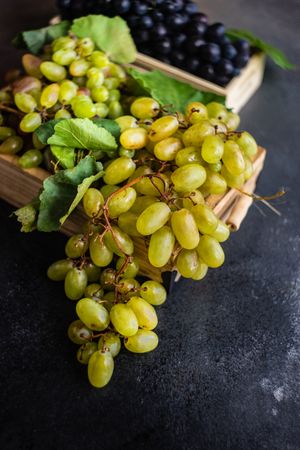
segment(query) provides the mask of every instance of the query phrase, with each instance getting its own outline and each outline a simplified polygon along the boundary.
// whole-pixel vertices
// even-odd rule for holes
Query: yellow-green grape
[[[114,192],[121,188],[119,186],[109,185],[105,185],[101,187],[100,191],[102,194],[105,200]]]
[[[187,106],[186,111],[186,115],[188,120],[192,125],[208,118],[208,114],[207,109],[205,105],[199,102],[192,102]]]
[[[130,236],[135,237],[139,237],[142,235],[137,231],[136,224],[137,220],[139,216],[139,214],[131,212],[132,211],[128,211],[124,213],[119,215],[118,220],[118,225],[121,230],[126,233]]]
[[[0,90],[0,102],[3,103],[11,103],[12,99],[11,94],[9,92],[2,90]]]
[[[114,368],[114,361],[112,356],[110,352],[106,352],[96,351],[90,358],[88,364],[88,378],[90,383],[93,387],[100,388],[106,386],[109,382],[112,376]]]
[[[209,120],[210,124],[214,126],[216,134],[217,133],[222,134],[226,134],[228,131],[228,129],[225,123],[219,120],[214,118],[210,118]]]
[[[104,241],[108,248],[114,253],[119,256],[124,256],[124,254],[129,255],[133,255],[134,247],[133,242],[126,232],[125,234],[120,228],[116,226],[112,226],[112,231],[107,231],[104,237]]]
[[[91,95],[92,99],[96,102],[105,102],[107,101],[109,97],[109,93],[108,89],[104,86],[99,86],[101,87],[92,88],[91,91]]]
[[[209,235],[216,239],[218,242],[222,242],[226,241],[229,237],[230,236],[230,232],[229,228],[225,223],[220,220],[219,220],[216,228],[213,232],[209,233]]]
[[[137,333],[138,329],[138,321],[136,316],[134,312],[130,307],[125,304],[117,304],[112,307],[110,314],[110,319],[113,325],[117,332],[124,336],[132,336]]]
[[[137,275],[139,271],[139,263],[137,258],[133,257],[127,262],[127,260],[125,257],[121,257],[117,260],[116,267],[117,271],[120,271],[123,266],[122,274],[122,278],[129,278],[134,279]]]
[[[156,327],[158,323],[158,319],[155,310],[152,305],[142,298],[137,296],[133,296],[128,302],[127,304],[134,312],[138,321],[139,327],[146,330],[152,330]]]
[[[171,179],[174,185],[174,189],[178,192],[189,192],[194,190],[198,188],[205,182],[206,178],[206,172],[203,166],[199,164],[195,163],[189,163],[175,170],[171,175]]]
[[[129,115],[125,115],[117,118],[115,120],[118,124],[120,128],[121,133],[128,129],[138,128],[139,126],[137,119],[134,117]]]
[[[191,146],[178,151],[175,161],[177,166],[180,167],[190,163],[195,163],[204,164],[204,161],[201,155],[201,151],[195,147]]]
[[[239,175],[236,176],[231,174],[227,169],[225,165],[223,165],[221,171],[222,176],[224,177],[226,181],[228,186],[232,188],[240,188],[244,183],[244,175],[243,173]]]
[[[200,240],[197,250],[198,254],[203,261],[208,267],[215,268],[219,267],[224,263],[225,257],[222,247],[216,239],[208,235],[203,235]]]
[[[84,293],[84,297],[87,298],[91,298],[95,300],[99,300],[103,298],[104,294],[104,291],[101,285],[97,283],[93,283],[89,285],[88,285],[85,290]]]
[[[227,185],[226,181],[224,177],[218,173],[211,172],[210,170],[206,170],[207,176],[206,180],[202,187],[205,190],[211,194],[222,194],[226,192],[227,190]]]
[[[244,158],[245,162],[245,165],[244,178],[246,182],[253,174],[254,169],[253,166],[252,162],[246,155]]]
[[[73,77],[72,80],[78,87],[84,87],[86,86],[87,80],[85,76],[81,77]]]
[[[218,224],[218,219],[214,212],[213,212],[211,208],[204,204],[201,204],[194,206],[191,208],[191,212],[193,215],[199,230],[203,234],[207,234],[213,232],[216,228]]]
[[[36,112],[32,112],[25,115],[22,119],[19,125],[19,126],[21,130],[22,131],[26,133],[31,133],[35,131],[41,124],[42,123],[42,119],[40,114]]]
[[[66,69],[60,65],[50,61],[46,61],[41,63],[40,68],[41,71],[44,76],[49,80],[53,82],[57,82],[61,81],[65,79],[67,75]]]
[[[133,150],[138,150],[144,148],[147,143],[148,138],[146,130],[142,128],[138,127],[139,128],[129,128],[122,132],[120,138],[120,142],[122,146],[126,149]]]
[[[215,135],[215,129],[210,123],[207,119],[197,123],[193,125],[184,132],[182,137],[185,147],[191,147],[189,146],[199,147],[201,146],[203,142],[206,137],[211,135]]]
[[[101,103],[99,102],[94,104],[95,115],[101,118],[105,118],[108,114],[109,110],[107,105],[105,103]]]
[[[118,285],[118,292],[124,297],[129,298],[137,295],[136,293],[140,288],[140,283],[135,279],[126,278],[122,279],[119,280]]]
[[[108,102],[111,103],[111,102],[115,102],[119,101],[121,96],[121,92],[119,90],[115,89],[114,89],[110,91],[109,94]]]
[[[225,165],[227,169],[232,175],[237,176],[243,173],[245,169],[245,161],[241,150],[238,144],[232,140],[227,140],[224,145],[224,152],[222,160]]]
[[[47,277],[53,281],[63,281],[65,278],[69,270],[73,269],[73,261],[68,259],[62,259],[64,260],[59,260],[55,262],[50,265],[47,271]]]
[[[77,57],[77,53],[74,50],[70,49],[60,49],[53,53],[52,57],[53,61],[61,66],[67,66],[71,64]]]
[[[108,66],[109,64],[109,58],[101,51],[93,51],[90,57],[90,62],[95,66],[99,68],[104,68]]]
[[[101,273],[101,269],[97,266],[90,260],[86,260],[84,266],[88,279],[88,281],[89,283],[98,281],[100,278]]]
[[[84,323],[83,325],[83,322],[79,320],[75,320],[69,325],[68,330],[68,336],[71,341],[76,344],[80,345],[84,344],[88,342],[92,339],[93,334],[92,330],[88,329]]]
[[[153,196],[145,195],[143,195],[136,198],[135,202],[131,208],[130,211],[131,212],[139,215],[140,214],[149,206],[154,203],[158,202],[158,201],[157,197]]]
[[[182,143],[180,139],[174,137],[170,137],[162,140],[155,145],[154,149],[154,153],[157,158],[163,161],[171,161],[175,159],[176,155],[182,147]]]
[[[114,119],[124,114],[123,108],[120,102],[118,101],[112,101],[109,105],[108,115],[110,119]]]
[[[140,294],[142,298],[152,305],[157,306],[161,305],[165,302],[167,298],[167,294],[166,290],[163,285],[155,281],[149,280],[148,280],[141,285]]]
[[[57,103],[59,95],[60,90],[60,86],[56,83],[54,83],[49,85],[44,88],[41,94],[40,101],[41,106],[46,108],[47,109],[51,108],[52,107]]]
[[[118,78],[121,82],[125,82],[127,78],[127,74],[123,67],[117,64],[110,62],[109,65],[109,72],[112,77],[114,77]]]
[[[198,204],[204,204],[205,202],[203,195],[199,190],[195,190],[188,193],[186,193],[182,201],[183,207],[189,210],[194,206]]]
[[[55,52],[62,49],[75,49],[76,45],[77,42],[75,38],[67,36],[63,36],[56,39],[52,42],[52,48],[53,52]]]
[[[116,270],[109,268],[103,271],[100,278],[100,281],[106,291],[107,290],[113,291],[115,290],[116,278],[116,274],[117,276]]]
[[[98,350],[97,344],[94,342],[87,342],[89,343],[82,344],[77,351],[77,360],[82,364],[87,365],[91,356]]]
[[[140,119],[154,118],[155,117],[159,114],[160,110],[160,106],[158,102],[152,98],[148,97],[140,97],[135,100],[132,104],[130,110],[132,115]]]
[[[125,149],[125,148],[121,146],[120,148],[119,146],[119,156],[125,156],[131,158],[133,158],[135,155],[135,150],[131,150]]]
[[[251,159],[256,155],[258,149],[257,144],[255,140],[252,135],[251,136],[248,132],[244,131],[243,133],[237,134],[235,140],[236,142],[244,153],[245,155]]]
[[[83,295],[88,282],[87,274],[84,269],[73,268],[66,274],[64,286],[66,296],[71,300],[79,300]]]
[[[90,118],[94,117],[96,112],[95,107],[93,103],[89,97],[85,96],[78,96],[72,100],[72,108],[75,116],[79,118]]]
[[[179,254],[176,261],[176,266],[179,272],[183,277],[188,278],[192,278],[194,274],[198,268],[199,264],[199,260],[198,255],[196,250],[190,250],[182,249]]]
[[[82,298],[76,305],[76,312],[80,320],[90,329],[94,331],[103,331],[108,327],[109,323],[109,316],[108,312],[102,304],[93,299],[89,298]]]
[[[150,128],[149,133],[149,139],[154,142],[157,142],[167,138],[171,136],[178,130],[179,124],[178,119],[174,116],[164,116],[154,121]]]
[[[228,112],[225,106],[219,103],[215,102],[211,102],[206,105],[209,117],[212,118],[217,119],[221,121],[226,123]]]
[[[103,179],[106,184],[113,185],[121,183],[131,176],[134,173],[136,166],[134,162],[131,158],[125,157],[119,157],[113,161],[106,167],[105,172]]]
[[[104,80],[104,84],[107,88],[109,91],[113,89],[117,89],[120,85],[121,81],[118,78],[114,77],[109,77]]]
[[[149,246],[148,251],[148,258],[152,266],[159,268],[165,266],[168,262],[172,254],[174,248],[175,242],[175,238],[174,234],[172,230],[169,226],[164,226],[156,231],[151,237]]]
[[[16,131],[12,128],[4,126],[1,126],[0,129],[0,143],[8,138],[16,135]]]
[[[32,149],[27,151],[20,157],[20,158],[18,162],[21,167],[25,169],[37,167],[40,165],[43,159],[42,153],[37,149]]]
[[[96,266],[100,267],[104,267],[108,266],[111,262],[113,258],[113,253],[111,249],[107,246],[98,234],[95,234],[91,237],[89,245],[89,250],[91,259]]]
[[[88,248],[88,242],[84,235],[82,234],[78,234],[69,238],[65,247],[65,252],[67,257],[76,259],[84,255],[86,252]]]
[[[195,219],[193,215],[189,210],[185,209],[181,209],[181,210],[173,212],[171,219],[171,226],[177,240],[182,247],[190,250],[196,248],[199,242],[199,233]]]
[[[133,205],[136,199],[136,190],[131,187],[129,187],[125,189],[114,195],[109,201],[107,206],[108,206],[109,213],[111,218],[115,218],[119,216],[119,215],[128,211]]]
[[[238,127],[240,123],[240,118],[238,114],[232,112],[228,112],[225,121],[228,131],[235,131]]]
[[[124,341],[125,348],[131,352],[136,353],[144,353],[152,351],[158,346],[158,337],[156,333],[152,331],[144,330],[138,330],[138,332],[133,336],[126,338]]]
[[[222,167],[222,162],[220,161],[214,164],[209,164],[208,168],[209,168],[210,171],[217,173],[221,171]]]
[[[206,162],[211,164],[218,163],[222,158],[224,151],[224,143],[222,139],[218,136],[207,136],[204,140],[202,146],[201,153],[202,157]]]
[[[71,113],[67,110],[62,108],[63,109],[58,110],[55,114],[54,118],[57,119],[68,119],[72,117]]]
[[[14,97],[14,101],[19,110],[23,112],[28,113],[33,112],[37,106],[37,103],[34,98],[30,94],[23,92],[17,92]]]
[[[104,198],[101,192],[97,189],[93,188],[89,188],[86,192],[83,197],[83,207],[85,212],[87,216],[91,218],[99,216],[102,210],[102,208],[104,204]]]
[[[82,77],[86,75],[88,70],[90,67],[90,63],[84,59],[77,59],[70,64],[69,68],[69,72],[71,76],[76,77]]]
[[[169,183],[169,179],[166,174],[161,173],[159,177],[154,175],[152,178],[146,177],[142,178],[139,182],[135,184],[135,188],[138,193],[143,194],[147,196],[159,196],[168,189]],[[143,175],[149,175],[152,173],[151,169],[147,166],[141,166],[136,170],[134,174],[133,179],[137,178]]]
[[[198,262],[198,266],[195,272],[193,273],[192,278],[193,280],[197,280],[198,281],[203,279],[206,275],[208,270],[208,267],[199,257]]]
[[[77,52],[78,52],[80,56],[85,57],[91,55],[95,47],[95,45],[91,38],[87,37],[80,39],[77,42]]]
[[[38,78],[42,78],[42,74],[40,70],[41,59],[38,57],[34,55],[30,54],[24,54],[22,57],[22,64],[26,73],[31,76],[34,77]]]
[[[89,69],[87,73],[88,79],[86,87],[91,90],[101,88],[104,81],[104,75],[102,71],[99,70],[101,69],[92,68],[90,69]],[[89,73],[90,71],[98,70],[99,71],[92,74],[94,75],[90,75]]]
[[[162,202],[158,202],[151,205],[142,212],[138,219],[136,224],[138,232],[145,236],[152,234],[164,226],[169,219],[171,215],[171,211],[168,205]]]
[[[77,94],[78,86],[73,82],[69,80],[66,80],[61,83],[59,93],[58,99],[60,103],[66,105],[70,104],[72,100]]]
[[[101,337],[98,342],[98,349],[101,350],[109,350],[112,356],[115,357],[118,355],[121,349],[121,341],[118,335],[112,332],[108,332],[101,336]]]
[[[23,140],[21,137],[17,136],[11,136],[6,139],[0,146],[0,153],[3,154],[9,154],[13,155],[19,152],[23,147]]]

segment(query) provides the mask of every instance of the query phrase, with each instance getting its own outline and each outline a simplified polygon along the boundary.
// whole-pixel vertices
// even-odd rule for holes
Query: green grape
[[[203,195],[199,190],[195,190],[185,194],[185,196],[182,201],[183,205],[184,208],[189,210],[194,206],[198,204],[204,204],[205,202]]]
[[[0,146],[0,153],[3,154],[9,154],[13,155],[19,152],[23,147],[23,140],[21,137],[17,136],[11,136],[6,139]]]
[[[16,131],[12,128],[4,126],[1,126],[0,129],[0,142],[2,142],[6,140],[8,138],[16,135]]]
[[[79,39],[77,43],[77,50],[80,56],[85,57],[91,55],[95,47],[95,45],[91,38],[87,37],[84,38],[80,39]]]
[[[59,95],[60,90],[60,86],[56,83],[54,83],[49,85],[44,88],[41,94],[40,101],[41,106],[46,108],[47,109],[51,108],[52,107],[57,103]]]
[[[85,87],[87,82],[87,80],[85,76],[81,76],[83,77],[73,77],[72,80],[78,87]]]
[[[112,291],[107,291],[103,297],[103,301],[102,299],[104,305],[106,309],[110,312],[111,309],[115,303],[115,294],[114,290]]]
[[[157,347],[158,343],[158,337],[156,333],[152,331],[144,330],[138,330],[134,336],[129,337],[125,339],[124,344],[126,349],[134,353],[144,353],[152,351]]]
[[[214,118],[210,118],[209,121],[212,126],[214,126],[215,130],[216,133],[225,134],[227,134],[228,130],[228,129],[225,123],[219,120]]]
[[[40,114],[36,112],[32,112],[25,115],[21,121],[19,125],[20,129],[25,133],[31,133],[33,132],[41,125],[42,121]]]
[[[105,186],[101,187],[100,191],[102,194],[105,200],[114,192],[115,192],[121,188],[119,186],[109,185],[103,185]]]
[[[135,184],[135,188],[138,193],[148,196],[153,197],[151,196],[157,197],[161,196],[162,193],[166,192],[169,187],[170,181],[167,175],[163,173],[160,173],[159,176],[154,176],[150,179],[149,177],[145,177]],[[141,166],[136,170],[134,174],[133,179],[143,175],[148,175],[152,174],[151,169],[147,166]]]
[[[120,102],[118,101],[113,101],[109,104],[109,108],[108,115],[110,119],[114,119],[124,114],[123,108]]]
[[[206,178],[206,172],[203,166],[199,164],[195,163],[189,163],[175,170],[171,175],[171,179],[174,185],[174,189],[178,192],[182,192],[184,193],[192,191],[198,188],[205,182]]]
[[[230,232],[229,228],[225,223],[220,220],[219,220],[216,228],[213,232],[209,233],[209,235],[216,239],[218,242],[222,242],[226,241],[229,237],[230,236]]]
[[[91,89],[91,95],[92,99],[96,102],[105,102],[107,101],[109,97],[109,93],[108,89],[104,86],[100,86]]]
[[[123,67],[117,64],[110,62],[109,65],[109,72],[112,77],[114,77],[118,78],[121,82],[125,82],[127,79],[127,74]]]
[[[101,118],[105,118],[108,115],[109,111],[108,107],[105,103],[101,103],[99,102],[94,104],[95,114],[97,116]]]
[[[72,103],[72,108],[75,116],[79,118],[90,118],[94,117],[96,112],[95,107],[93,103],[90,99],[91,98],[84,96],[80,96],[82,97],[77,97],[75,102],[74,100]]]
[[[181,210],[173,212],[171,219],[171,226],[177,240],[182,247],[189,250],[193,249],[198,246],[199,240],[199,233],[195,219],[193,215],[189,210],[185,209],[181,209]]]
[[[107,88],[109,91],[115,89],[117,89],[120,85],[120,80],[118,78],[114,77],[109,77],[104,80],[104,84]]]
[[[88,282],[86,271],[81,269],[75,268],[71,268],[66,275],[64,284],[65,292],[66,296],[71,300],[79,300],[83,295]]]
[[[75,51],[71,49],[60,49],[53,53],[52,57],[53,61],[61,66],[67,66],[71,64],[77,57],[77,55]]]
[[[206,275],[208,270],[208,267],[199,257],[198,262],[198,267],[194,273],[193,274],[192,279],[198,281],[203,279]]]
[[[43,157],[42,153],[38,150],[36,149],[32,149],[27,151],[20,157],[20,158],[18,162],[21,167],[25,169],[27,169],[37,167],[42,163]]]
[[[187,164],[191,163],[195,163],[204,164],[204,161],[201,155],[201,151],[195,147],[191,146],[178,151],[178,152],[175,159],[176,165],[179,167],[185,166]]]
[[[84,59],[77,59],[72,62],[69,67],[69,72],[71,76],[76,77],[84,77],[87,73],[87,72],[90,67],[90,63]]]
[[[30,94],[23,92],[17,92],[14,97],[14,101],[18,109],[23,112],[28,113],[33,112],[37,106],[37,103],[34,98]]]
[[[62,81],[66,78],[67,74],[66,69],[60,65],[50,61],[46,61],[41,63],[40,68],[41,71],[44,76],[49,80],[53,82],[57,82]]]
[[[182,138],[185,147],[191,147],[189,146],[199,147],[201,146],[204,140],[207,136],[215,135],[215,129],[210,123],[207,119],[197,123],[193,125],[184,132]]]
[[[246,182],[253,174],[254,170],[252,162],[247,156],[244,156],[245,164],[244,178]]]
[[[151,126],[149,132],[149,139],[153,142],[157,142],[162,140],[171,136],[178,130],[179,124],[178,119],[174,116],[165,116],[156,120]]]
[[[68,336],[71,341],[76,344],[80,345],[84,344],[88,342],[92,339],[93,333],[93,332],[84,325],[82,321],[78,320],[76,320],[71,323],[68,328]]]
[[[135,150],[129,150],[122,147],[119,147],[119,156],[125,156],[131,158],[133,158],[135,155]]]
[[[84,268],[86,272],[88,278],[88,282],[95,282],[99,280],[101,273],[101,269],[92,262],[93,261],[87,260],[85,263]]]
[[[85,290],[84,293],[84,297],[87,298],[91,298],[95,300],[99,300],[103,298],[104,294],[104,291],[101,285],[97,283],[93,283],[89,285],[88,285]]]
[[[11,103],[12,101],[11,94],[9,92],[2,90],[0,90],[0,102],[3,103]]]
[[[237,176],[243,173],[245,169],[245,161],[241,150],[238,144],[232,140],[225,141],[224,147],[223,162],[228,170],[232,175]]]
[[[87,88],[91,90],[99,88],[103,85],[104,80],[104,76],[103,72],[99,69],[95,68],[90,68],[87,73],[88,80],[86,86]]]
[[[228,112],[227,114],[226,121],[227,122],[225,122],[228,129],[228,131],[235,131],[238,127],[240,123],[240,118],[238,114],[232,112]]]
[[[214,238],[208,235],[205,235],[201,237],[197,250],[198,254],[205,264],[209,267],[216,268],[221,266],[224,262],[225,256],[222,248],[218,241]]]
[[[103,350],[109,350],[112,356],[115,357],[118,355],[121,349],[121,341],[118,335],[112,332],[108,332],[104,334],[106,335],[101,336],[101,337],[98,342],[98,349],[102,351]]]
[[[226,123],[228,112],[225,106],[219,103],[215,102],[211,102],[206,105],[207,110],[210,118],[214,118],[219,120]]]
[[[55,52],[62,49],[71,49],[71,50],[75,49],[76,45],[76,41],[77,42],[75,38],[67,36],[63,36],[56,39],[52,42],[52,48],[53,52]]]
[[[91,385],[97,388],[102,388],[108,384],[112,376],[114,368],[114,361],[112,356],[110,352],[104,352],[96,351],[90,358],[88,364],[88,378]]]
[[[107,246],[103,241],[98,234],[94,234],[90,240],[89,247],[90,256],[92,261],[96,266],[100,267],[104,267],[108,266],[111,262],[113,258],[113,253]]]
[[[80,320],[90,329],[94,331],[103,331],[108,327],[109,323],[109,316],[108,312],[102,304],[93,299],[89,298],[80,299],[76,305],[76,312]]]
[[[207,163],[214,164],[219,162],[222,158],[224,151],[224,144],[222,139],[218,136],[207,136],[204,140],[202,146],[201,153],[202,157]]]
[[[122,146],[126,149],[133,150],[137,150],[141,149],[146,146],[147,140],[147,131],[144,129],[139,127],[137,128],[129,128],[122,132],[121,136],[120,137],[120,142]]]
[[[240,188],[244,183],[244,175],[243,173],[239,175],[235,176],[230,173],[227,169],[225,165],[223,165],[221,171],[222,176],[224,177],[226,181],[228,186],[232,188]]]
[[[140,289],[140,284],[137,280],[128,278],[123,278],[119,280],[118,287],[118,292],[124,297],[129,298],[138,294],[135,293]]]
[[[140,296],[152,305],[157,306],[161,305],[166,301],[167,295],[166,289],[165,289],[163,285],[155,281],[149,280],[145,282],[141,285]]]
[[[174,248],[175,242],[175,237],[173,232],[171,228],[166,225],[155,232],[151,237],[149,246],[148,251],[148,258],[152,266],[159,268],[165,266],[168,262],[172,254]]]
[[[158,201],[157,197],[153,196],[152,196],[143,195],[136,198],[135,202],[131,208],[130,211],[131,212],[139,215],[143,211],[149,206],[154,203],[158,202]]]
[[[152,98],[148,97],[140,97],[135,100],[132,104],[130,110],[132,115],[140,119],[154,118],[155,117],[159,114],[160,110],[160,106],[158,102]]]
[[[203,234],[207,234],[213,232],[216,228],[218,224],[218,219],[216,215],[214,213],[207,205],[203,204],[199,204],[199,205],[194,206],[191,208],[191,212],[193,215],[199,230]]]
[[[90,60],[93,65],[99,68],[104,68],[108,66],[109,64],[109,58],[101,51],[93,51],[90,57]]]
[[[207,109],[205,105],[199,102],[193,102],[189,104],[188,105],[186,109],[186,115],[188,119],[189,123],[193,124],[192,125],[208,118],[208,113]]]
[[[118,225],[121,230],[126,233],[130,236],[135,237],[139,237],[142,235],[137,231],[136,224],[137,220],[139,216],[137,213],[134,213],[130,211],[128,211],[124,213],[119,215],[118,220]]]
[[[162,202],[158,202],[149,206],[142,212],[138,219],[136,224],[138,232],[145,236],[153,234],[154,232],[158,230],[165,225],[168,221],[171,215],[171,211],[168,205]]]
[[[125,278],[131,278],[131,279],[136,277],[139,271],[139,264],[138,259],[134,257],[130,258],[129,262],[127,262],[126,267],[124,265],[127,260],[125,257],[120,257],[117,261],[116,266],[116,270],[119,272],[123,266],[122,275],[122,277]]]
[[[82,234],[78,234],[69,238],[65,247],[65,252],[67,256],[67,257],[76,259],[84,255],[86,252],[88,248],[88,242],[84,235]]]
[[[97,344],[94,342],[89,342],[82,345],[81,345],[77,351],[77,360],[82,364],[87,365],[91,356],[98,350]]]
[[[114,253],[119,256],[124,256],[124,254],[129,255],[133,255],[134,247],[133,242],[129,236],[116,226],[111,226],[112,231],[107,231],[104,237],[104,241],[108,248]]]
[[[136,199],[136,190],[131,187],[129,187],[113,195],[110,199],[107,206],[108,206],[109,213],[111,218],[115,218],[117,217],[121,214],[127,212],[133,205]]]
[[[216,194],[216,195],[225,193],[227,190],[227,185],[226,181],[224,177],[218,173],[211,172],[210,170],[206,170],[207,176],[206,180],[202,187],[205,190],[211,194]]]
[[[134,162],[131,158],[123,157],[119,157],[110,163],[108,167],[106,167],[105,172],[103,179],[105,183],[111,185],[115,185],[121,183],[131,176],[134,173],[136,166]]]
[[[24,54],[22,57],[22,64],[26,73],[31,76],[39,79],[43,76],[40,70],[41,59],[38,57],[34,55],[30,54]]]
[[[146,330],[152,330],[156,327],[158,323],[158,319],[155,310],[152,305],[142,298],[141,297],[133,296],[128,302],[127,304],[134,312],[138,321],[139,327]]]
[[[183,277],[188,278],[192,278],[199,266],[199,260],[198,255],[196,250],[188,250],[185,249],[181,250],[177,258],[176,263],[177,268],[179,272]]]
[[[121,96],[121,92],[119,90],[115,89],[114,89],[110,91],[109,94],[108,102],[110,103],[113,102],[118,102],[120,100]]]
[[[72,100],[77,94],[78,86],[73,82],[69,80],[66,80],[61,83],[59,93],[58,99],[60,103],[66,105],[70,104]]]
[[[67,119],[72,118],[72,117],[71,113],[67,110],[62,108],[63,109],[58,110],[55,114],[54,118],[57,119]]]
[[[121,133],[128,129],[137,128],[139,127],[137,119],[134,117],[129,115],[125,115],[117,118],[115,120],[118,124],[120,128]]]
[[[175,159],[176,155],[182,147],[182,143],[180,139],[174,137],[170,137],[162,140],[155,145],[154,149],[154,153],[156,157],[160,160],[165,161],[171,161]]]
[[[222,166],[222,162],[220,161],[214,164],[209,164],[209,166],[208,166],[210,171],[217,173],[221,171]]]
[[[83,197],[83,206],[84,210],[88,217],[92,217],[91,218],[99,216],[101,211],[104,204],[104,199],[102,193],[97,189],[93,188],[89,188],[86,192]]]
[[[120,303],[115,305],[111,308],[110,315],[110,319],[113,325],[117,332],[124,336],[132,336],[137,333],[138,329],[138,321],[136,316],[134,312],[130,307],[125,304]]]
[[[236,142],[247,157],[252,158],[256,155],[258,149],[257,144],[254,138],[248,132],[244,131],[244,132],[237,134],[235,138]]]
[[[53,281],[63,281],[65,278],[69,270],[73,269],[73,261],[68,259],[62,259],[64,260],[59,260],[50,265],[47,271],[47,277]]]

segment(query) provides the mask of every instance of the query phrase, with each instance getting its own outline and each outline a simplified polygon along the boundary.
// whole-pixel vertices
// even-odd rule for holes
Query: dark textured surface
[[[247,449],[296,450],[300,449],[300,277],[299,138],[299,115],[300,93],[299,72],[284,72],[268,63],[264,85],[242,113],[243,127],[254,133],[259,143],[269,149],[266,166],[257,188],[260,194],[274,193],[280,186],[289,186],[289,193],[279,205],[283,217],[278,217],[264,208],[265,217],[254,206],[240,231],[226,245],[227,262],[223,268],[213,272],[201,283],[182,281],[159,312],[159,349],[150,355],[136,356],[124,352],[117,358],[114,378],[105,390],[94,390],[87,383],[85,371],[75,360],[75,349],[66,337],[66,328],[74,316],[74,304],[65,299],[61,285],[47,281],[45,271],[50,262],[61,257],[65,238],[60,235],[21,235],[14,220],[8,217],[12,209],[0,201],[1,295],[1,357],[2,401],[0,417],[1,429],[0,447],[5,450],[70,449],[130,449],[197,450]],[[299,62],[300,42],[300,0],[279,1],[263,0],[231,0],[228,5],[224,0],[200,2],[213,19],[224,19],[228,25],[249,28],[285,50],[292,60]],[[11,1],[1,6],[1,70],[17,57],[8,47],[9,36],[19,29],[42,25],[55,9],[51,1]]]

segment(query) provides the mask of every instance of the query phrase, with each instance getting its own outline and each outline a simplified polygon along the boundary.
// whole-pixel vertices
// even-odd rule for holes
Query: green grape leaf
[[[70,147],[65,147],[53,145],[50,147],[52,153],[60,164],[64,169],[70,169],[74,167],[75,163],[75,158],[76,154],[75,153],[75,149]]]
[[[37,229],[40,231],[49,232],[58,230],[61,224],[61,220],[65,220],[65,216],[68,215],[70,209],[78,194],[78,189],[85,179],[95,176],[101,177],[103,167],[101,163],[96,162],[94,158],[90,156],[87,156],[79,162],[77,166],[72,169],[68,169],[60,171],[44,180],[43,186],[43,190],[39,197],[40,203],[37,225]]]
[[[230,38],[234,40],[240,39],[244,39],[248,41],[250,45],[262,51],[273,60],[273,62],[283,69],[289,70],[297,68],[296,66],[290,62],[282,51],[275,47],[267,43],[253,34],[252,32],[246,30],[238,29],[228,29],[225,34]]]
[[[89,37],[93,40],[98,48],[106,52],[110,59],[118,63],[125,64],[133,62],[136,57],[136,48],[128,27],[126,22],[120,17],[111,18],[101,15],[90,15],[73,20],[71,30],[75,35],[82,38]]]
[[[30,232],[36,229],[37,209],[37,202],[33,201],[33,202],[26,205],[20,208],[13,213],[17,218],[18,222],[20,222],[22,226],[21,227],[21,231],[24,232]]]
[[[174,79],[163,73],[157,70],[148,72],[141,72],[134,68],[128,68],[129,73],[143,90],[144,92],[148,94],[160,103],[161,106],[167,105],[168,110],[185,112],[184,111],[188,103],[195,101],[202,102],[206,104],[212,101],[216,101],[225,104],[225,97],[208,92],[203,92],[194,88],[190,85]]]
[[[39,29],[21,32],[14,38],[12,42],[16,47],[26,49],[35,54],[38,54],[42,49],[44,45],[50,42],[59,37],[67,35],[70,25],[70,21],[62,21],[62,22]]]
[[[109,119],[95,118],[91,120],[99,127],[105,128],[105,129],[112,134],[118,142],[121,132],[120,128],[118,124],[115,120]]]
[[[112,134],[103,127],[99,127],[89,119],[81,119],[78,118],[74,119],[66,119],[62,120],[54,126],[55,133],[47,141],[48,144],[53,145],[69,147],[92,150],[100,150],[107,151],[116,149],[118,146],[116,140]]]

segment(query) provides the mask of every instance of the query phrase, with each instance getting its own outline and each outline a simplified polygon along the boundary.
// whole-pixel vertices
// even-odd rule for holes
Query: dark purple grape
[[[203,22],[192,22],[186,26],[186,32],[190,35],[196,35],[200,37],[201,37],[205,34],[207,27]]]
[[[205,41],[199,37],[197,36],[190,36],[186,44],[186,48],[189,53],[194,54],[198,53],[199,50],[201,46],[205,45]]]
[[[199,55],[201,59],[206,62],[211,63],[217,63],[220,59],[221,55],[221,51],[219,46],[216,44],[212,43],[208,43],[206,44],[201,46],[199,50]]]
[[[221,49],[222,53],[222,56],[227,59],[231,60],[232,59],[237,55],[237,51],[233,44],[224,44],[226,45],[222,45]]]
[[[140,16],[146,14],[148,11],[148,6],[145,2],[139,1],[134,1],[132,7],[133,12],[136,14]]]
[[[64,9],[65,8],[69,8],[72,2],[72,0],[57,0],[56,3],[58,8],[60,9],[60,8]]]
[[[161,23],[157,23],[159,24],[154,25],[151,31],[151,35],[153,36],[153,39],[159,39],[166,36],[168,32],[166,26]]]
[[[141,19],[140,26],[145,28],[147,29],[151,29],[153,27],[154,23],[152,17],[148,15],[145,15],[141,17]]]
[[[166,21],[167,25],[171,28],[175,29],[182,28],[187,24],[189,19],[188,15],[180,13],[176,13],[169,16],[168,17]]]
[[[185,55],[184,53],[180,51],[176,51],[172,56],[172,64],[173,64],[178,67],[183,68],[184,68],[185,64]]]
[[[223,36],[218,39],[218,41],[219,45],[223,45],[230,44],[231,42],[231,40],[224,34]]]
[[[131,4],[130,0],[115,0],[113,3],[116,13],[121,14],[119,15],[125,14],[130,10]]]
[[[150,37],[149,34],[148,30],[141,28],[143,29],[139,29],[135,30],[134,35],[134,39],[137,44],[146,43],[148,42]]]
[[[199,76],[210,81],[211,80],[213,79],[215,74],[213,65],[209,64],[204,64],[200,63],[199,70],[198,68],[197,75]]]
[[[233,77],[235,77],[239,75],[240,75],[241,71],[242,70],[238,68],[234,68],[233,75]]]
[[[164,19],[164,14],[160,11],[156,9],[154,9],[151,13],[152,19],[153,17],[154,22],[162,22]]]
[[[139,26],[141,18],[139,16],[135,15],[130,15],[127,20],[128,23],[130,28],[133,30],[137,27]]]
[[[250,49],[250,45],[248,41],[241,39],[234,42],[235,49],[236,48],[238,52],[239,53],[249,53]]]
[[[238,68],[242,68],[246,66],[250,58],[250,56],[246,54],[239,54],[232,60],[234,67]]]
[[[199,22],[207,24],[208,22],[208,18],[206,14],[202,13],[197,13],[192,16],[192,21],[194,22],[198,22],[199,24]]]
[[[224,87],[229,83],[230,79],[230,77],[222,76],[215,76],[213,80],[214,82],[215,83],[223,87]]]
[[[164,37],[155,43],[154,48],[157,52],[163,55],[168,55],[170,52],[172,47],[171,42],[171,41],[168,37]]]
[[[208,27],[205,36],[208,41],[215,42],[219,42],[222,37],[224,36],[225,30],[225,26],[221,23],[215,23],[209,26]]]
[[[192,73],[197,73],[197,72],[199,68],[199,59],[196,57],[193,56],[186,58],[185,63],[185,70]]]
[[[189,15],[193,15],[198,13],[199,11],[199,6],[192,2],[187,2],[187,3],[184,7],[184,11]]]
[[[166,12],[171,13],[180,11],[183,7],[184,5],[184,1],[182,0],[168,0],[162,2],[162,10]]]
[[[186,34],[182,33],[177,33],[179,34],[175,34],[172,38],[172,42],[175,48],[180,48],[186,43],[187,39],[187,38]]]
[[[234,68],[234,67],[231,61],[226,59],[221,59],[215,66],[215,72],[217,76],[227,76],[227,77],[233,74]]]

